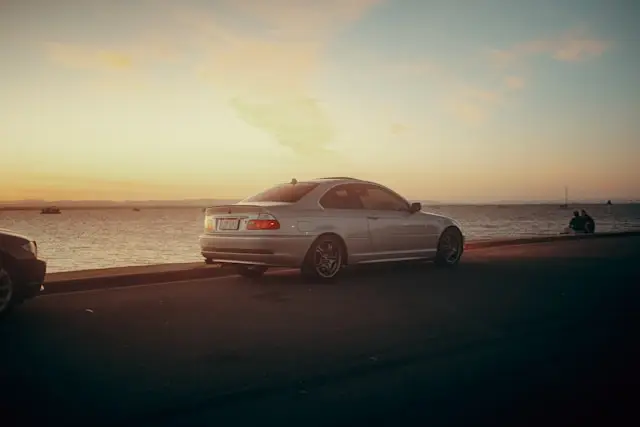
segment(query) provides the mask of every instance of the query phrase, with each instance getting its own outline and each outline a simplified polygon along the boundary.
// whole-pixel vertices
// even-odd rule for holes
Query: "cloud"
[[[209,47],[207,55],[209,58],[196,66],[196,72],[201,79],[216,86],[222,91],[233,96],[251,96],[272,98],[273,97],[288,96],[292,93],[301,93],[306,91],[315,72],[318,67],[320,47],[316,44],[288,42],[284,43],[277,43],[264,40],[237,37],[230,40],[222,46]]]
[[[461,96],[466,98],[472,100],[489,104],[493,104],[497,102],[502,98],[499,92],[479,88],[470,86],[466,86],[460,90]]]
[[[108,47],[56,42],[50,42],[45,44],[46,53],[50,60],[58,64],[69,68],[84,69],[99,71],[108,71],[112,70],[123,71],[133,71],[140,67],[159,62],[169,62],[175,60],[177,53],[171,50],[168,44],[157,41],[146,41],[124,46],[117,45]]]
[[[494,91],[466,85],[462,85],[459,89],[453,91],[448,103],[449,111],[456,117],[463,122],[476,125],[482,123],[488,119],[491,113],[496,106],[503,102],[504,98],[503,94],[499,91]]]
[[[229,104],[243,121],[268,133],[283,146],[300,155],[318,155],[326,152],[334,134],[333,127],[323,108],[312,96],[311,88],[314,78],[322,63],[323,50],[337,31],[359,18],[379,0],[329,0],[322,2],[310,1],[276,0],[268,2],[253,0],[249,1],[225,0],[225,15],[229,20],[222,20],[220,16],[200,13],[179,12],[180,20],[196,30],[196,37],[191,44],[205,59],[196,66],[197,75],[205,81],[215,86],[220,93],[232,99]]]
[[[522,89],[525,85],[525,81],[524,78],[517,76],[507,76],[504,80],[504,84],[509,90],[513,90],[513,91]]]
[[[106,48],[53,42],[46,44],[46,53],[50,60],[61,66],[68,68],[88,71],[92,73],[91,85],[96,88],[112,91],[137,91],[144,90],[147,86],[147,80],[144,71],[141,67],[155,59],[149,51],[138,55],[136,48],[123,49],[113,48]]]
[[[52,60],[62,65],[72,68],[99,69],[128,70],[132,68],[134,63],[133,57],[125,52],[100,48],[93,48],[75,45],[59,43],[47,43],[47,53]]]
[[[600,40],[590,39],[574,39],[572,40],[567,40],[560,45],[555,47],[553,54],[554,58],[560,61],[573,62],[584,60],[590,57],[602,55],[608,47],[608,43]]]
[[[454,100],[451,104],[451,111],[460,120],[469,124],[478,124],[485,121],[489,113],[489,111],[481,105],[463,100]]]
[[[398,80],[414,78],[418,84],[428,83],[429,89],[429,98],[433,103],[438,103],[444,111],[463,122],[476,125],[485,122],[490,116],[495,107],[505,101],[507,95],[504,87],[500,86],[496,88],[473,82],[458,68],[448,67],[446,63],[438,63],[426,58],[407,61],[395,61],[374,52],[362,53],[358,53],[361,62],[368,63],[382,64],[376,68],[378,77],[385,80],[385,84],[396,84]],[[400,123],[392,123],[390,131],[392,135],[398,136],[407,132]],[[523,86],[524,80],[518,77],[513,77],[507,81],[514,88]]]
[[[274,0],[269,2],[254,0],[223,0],[224,10],[218,13],[182,9],[174,12],[179,24],[189,29],[190,39],[186,50],[196,51],[202,59],[195,67],[198,76],[227,93],[234,92],[233,96],[250,94],[257,97],[288,97],[293,93],[301,93],[310,91],[311,81],[321,66],[324,49],[338,30],[359,18],[381,0],[326,0],[322,2],[307,0]]]
[[[538,56],[545,56],[563,62],[578,62],[602,55],[610,45],[607,41],[601,40],[590,36],[584,27],[579,27],[558,36],[530,41],[514,45],[506,49],[494,50],[489,53],[490,58],[493,63],[501,68],[526,64],[529,59]],[[450,110],[459,118],[468,123],[478,124],[486,120],[495,107],[507,101],[509,92],[513,92],[523,89],[527,82],[524,77],[516,75],[507,75],[502,78],[502,87],[492,91],[472,89],[467,88],[454,94],[449,104]]]
[[[607,41],[590,36],[587,32],[585,28],[581,27],[555,37],[534,40],[518,44],[506,49],[498,50],[492,50],[489,54],[491,59],[496,65],[505,66],[525,59],[534,56],[547,56],[563,62],[576,62],[585,60],[602,55],[611,44]]]
[[[370,54],[369,60],[384,64],[381,68],[384,80],[391,76],[391,79],[417,77],[422,81],[429,81],[436,90],[430,93],[430,99],[441,104],[443,109],[461,121],[470,124],[481,124],[489,118],[494,108],[505,100],[505,92],[503,87],[489,88],[477,84],[471,83],[460,75],[458,70],[424,59],[407,62],[395,62]],[[391,123],[391,133],[397,137],[407,131],[401,123]],[[524,80],[514,77],[507,82],[514,87],[523,85]]]
[[[327,146],[331,143],[333,136],[332,124],[316,99],[302,97],[261,103],[257,103],[241,99],[235,99],[230,102],[240,118],[249,124],[270,134],[284,147],[288,148],[299,154],[316,155],[327,151]]]
[[[332,33],[345,25],[358,19],[368,10],[382,1],[380,0],[326,0],[322,1],[308,0],[272,0],[268,1],[258,0],[224,0],[225,4],[232,13],[254,20],[262,24],[269,30],[282,36],[304,36],[314,38],[331,36]]]
[[[174,60],[193,70],[194,76],[215,87],[217,93],[229,100],[229,106],[248,124],[270,133],[277,142],[301,155],[324,150],[333,134],[331,125],[321,106],[313,100],[312,87],[314,77],[321,66],[324,49],[338,31],[361,17],[382,0],[326,0],[321,2],[313,0],[221,0],[214,11],[196,8],[175,2],[154,2],[156,9],[165,11],[168,22],[161,37],[141,39],[128,47],[106,49],[99,47],[53,44],[49,45],[49,57],[62,65],[77,68],[113,70],[130,70],[143,65]]]
[[[441,68],[432,62],[424,60],[414,62],[408,63],[397,62],[385,63],[385,71],[402,76],[414,76],[437,75],[443,74]]]
[[[399,123],[392,123],[391,126],[391,134],[395,136],[401,136],[405,134],[406,134],[409,129],[405,124]]]

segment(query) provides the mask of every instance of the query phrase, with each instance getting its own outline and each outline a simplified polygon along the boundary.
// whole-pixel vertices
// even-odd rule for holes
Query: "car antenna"
[[[296,178],[292,178],[291,183],[293,185],[297,184],[297,182],[298,182]]]

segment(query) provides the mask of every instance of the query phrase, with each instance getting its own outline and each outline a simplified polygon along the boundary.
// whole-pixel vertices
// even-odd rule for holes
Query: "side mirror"
[[[421,203],[417,202],[413,202],[415,203],[411,203],[409,211],[411,212],[409,213],[413,213],[421,211],[422,207]]]

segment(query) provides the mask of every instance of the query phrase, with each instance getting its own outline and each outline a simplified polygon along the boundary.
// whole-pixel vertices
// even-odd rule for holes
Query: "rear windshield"
[[[275,202],[296,203],[312,190],[317,187],[318,183],[300,183],[292,184],[282,184],[267,190],[257,195],[245,199],[244,202]]]

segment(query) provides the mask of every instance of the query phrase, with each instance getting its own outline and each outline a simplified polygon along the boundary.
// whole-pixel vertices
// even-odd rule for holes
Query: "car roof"
[[[347,177],[341,176],[339,177],[331,177],[317,178],[314,180],[358,180],[359,182],[359,179],[351,177]]]
[[[320,184],[328,184],[332,185],[343,183],[367,183],[369,182],[357,178],[345,177],[328,177],[326,178],[318,178],[302,181],[300,182],[306,182]]]
[[[376,182],[350,177],[339,176],[335,177],[327,177],[310,179],[299,181],[294,178],[291,181],[278,184],[275,186],[284,185],[315,184],[315,188],[308,192],[294,204],[298,207],[301,207],[305,209],[313,209],[320,208],[319,201],[324,195],[328,191],[332,188],[340,185],[351,184],[368,184],[384,188],[392,192],[409,203],[406,198],[385,185]],[[243,201],[238,203],[245,203]]]
[[[327,177],[325,178],[318,178],[301,181],[296,181],[297,184],[302,184],[306,183],[311,184],[316,184],[317,187],[304,196],[297,204],[303,206],[308,207],[317,206],[319,199],[330,189],[338,185],[351,184],[370,184],[387,188],[382,185],[375,182],[368,181],[350,177]]]

